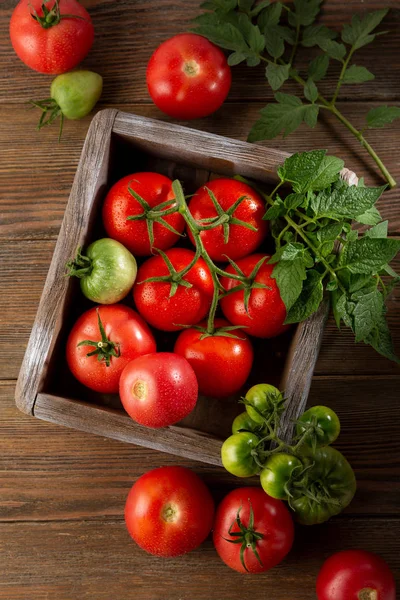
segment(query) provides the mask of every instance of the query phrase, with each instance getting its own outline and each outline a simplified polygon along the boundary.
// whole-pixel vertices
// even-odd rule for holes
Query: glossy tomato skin
[[[245,276],[249,276],[256,265],[263,257],[268,256],[256,275],[255,282],[265,284],[267,288],[252,288],[248,305],[248,312],[246,312],[244,301],[244,290],[238,291],[222,298],[221,307],[225,316],[232,324],[245,326],[248,334],[261,338],[271,338],[281,334],[290,327],[284,324],[286,317],[286,309],[281,297],[276,281],[271,276],[275,265],[268,264],[269,256],[257,253],[238,260],[237,264]],[[222,276],[221,281],[224,288],[228,291],[237,286],[239,282]],[[226,268],[227,272],[234,274],[236,270],[230,265]]]
[[[332,444],[336,440],[340,433],[340,422],[338,416],[333,410],[326,406],[318,405],[310,408],[301,415],[296,426],[296,432],[299,437],[304,434],[306,430],[306,425],[314,425],[316,431],[309,434],[307,441],[308,445],[311,446],[321,447]]]
[[[201,479],[193,472],[186,468],[175,466],[168,466],[155,469],[141,476],[132,487],[127,498],[125,509],[125,522],[130,535],[141,548],[152,555],[167,557],[179,556],[195,549],[206,539],[212,527],[214,512],[214,502],[208,489]]]
[[[246,222],[258,230],[254,231],[238,224],[229,224],[229,241],[225,244],[223,226],[221,225],[209,230],[202,231],[200,235],[205,248],[212,259],[216,261],[227,262],[226,256],[234,260],[241,258],[255,251],[265,238],[268,230],[267,222],[262,219],[265,212],[265,203],[257,192],[245,183],[230,178],[220,178],[209,182],[198,190],[189,202],[189,209],[196,221],[217,216],[217,212],[207,190],[211,190],[224,211],[228,210],[239,198],[246,196],[233,213],[234,217]],[[189,237],[194,244],[193,234],[189,230]]]
[[[249,376],[253,361],[253,349],[250,341],[241,329],[234,332],[238,339],[217,335],[201,338],[204,332],[191,328],[182,331],[177,340],[174,349],[175,353],[186,358],[193,368],[197,378],[199,387],[199,393],[208,396],[219,398],[227,397],[239,391]],[[225,327],[230,324],[223,319],[215,319],[215,327]],[[201,322],[200,326],[205,327],[207,322]]]
[[[139,312],[148,323],[158,329],[166,331],[177,331],[183,329],[185,325],[194,325],[206,316],[211,306],[214,288],[212,277],[209,269],[203,258],[198,258],[196,263],[184,277],[184,280],[191,284],[191,287],[178,286],[174,295],[170,298],[171,282],[145,282],[149,278],[170,275],[167,265],[162,255],[157,255],[144,262],[139,269],[133,292],[134,302]],[[178,273],[191,264],[195,254],[192,250],[180,248],[171,248],[165,253]]]
[[[130,362],[125,368],[120,379],[120,395],[121,401],[127,413],[138,423],[145,426],[155,428],[165,427],[179,421],[189,414],[195,407],[198,395],[198,387],[195,373],[189,363],[182,357],[172,353],[159,352],[140,357]]]
[[[233,490],[225,497],[217,508],[213,531],[213,539],[216,550],[222,560],[231,568],[241,573],[260,573],[270,569],[282,561],[291,549],[294,537],[294,528],[292,519],[288,510],[282,501],[271,498],[260,488],[252,487],[244,487]],[[233,544],[229,542],[229,529],[233,523],[231,532],[238,532],[239,528],[235,521],[239,508],[241,521],[247,528],[249,524],[250,506],[254,514],[254,530],[263,534],[263,539],[257,541],[256,547],[263,565],[261,565],[258,561],[251,548],[246,548],[244,552],[244,560],[247,570],[243,566],[240,559],[240,544]],[[232,541],[236,538],[232,536]]]
[[[148,256],[152,254],[146,220],[130,221],[126,217],[143,214],[143,209],[138,200],[129,193],[128,186],[132,189],[146,201],[151,209],[170,199],[174,200],[174,194],[172,190],[172,181],[163,175],[150,172],[139,172],[124,177],[114,184],[107,194],[103,207],[103,222],[108,236],[120,242],[136,256]],[[161,224],[154,222],[154,249],[166,250],[178,242],[179,236],[169,230]],[[180,213],[175,213],[165,217],[165,221],[169,223],[179,233],[183,232],[185,225],[184,219]]]
[[[394,577],[385,561],[376,554],[361,550],[347,550],[335,554],[326,560],[319,573],[316,586],[318,600],[396,600],[396,593]]]
[[[220,49],[203,37],[196,34],[185,33],[177,35],[161,44],[153,54],[148,64],[146,77],[149,94],[154,102],[160,110],[172,117],[180,119],[192,119],[204,117],[211,114],[221,106],[228,94],[231,83],[231,71],[224,54]]]
[[[92,308],[83,314],[75,323],[68,338],[66,348],[66,356],[69,368],[74,376],[84,385],[96,391],[104,393],[118,393],[120,376],[125,366],[135,358],[141,355],[156,351],[156,345],[153,335],[144,320],[131,308],[117,304]],[[99,314],[108,339],[118,345],[120,354],[119,358],[111,357],[110,366],[106,365],[104,361],[99,361],[96,355],[88,357],[88,353],[94,350],[93,346],[77,346],[81,341],[86,340],[102,341],[98,323],[98,314]]]
[[[59,8],[61,14],[75,15],[79,18],[63,18],[56,24],[48,28],[43,28],[32,16],[35,10],[39,16],[43,16],[42,5],[44,0],[20,0],[13,12],[10,23],[10,35],[13,48],[20,59],[29,67],[41,73],[54,74],[61,74],[74,68],[83,60],[88,53],[93,43],[94,37],[94,30],[90,16],[84,7],[76,0],[59,0]],[[46,5],[49,10],[53,8],[55,1],[49,1]]]
[[[226,439],[221,448],[221,457],[224,468],[230,473],[238,477],[250,477],[259,472],[259,468],[251,452],[257,447],[261,439],[251,432],[244,431],[235,433]]]

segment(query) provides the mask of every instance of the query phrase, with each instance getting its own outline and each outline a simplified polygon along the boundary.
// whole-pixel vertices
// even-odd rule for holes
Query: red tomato
[[[120,376],[125,366],[131,361],[138,356],[156,351],[156,344],[152,334],[147,325],[139,315],[130,308],[119,304],[90,308],[76,322],[67,340],[66,351],[67,362],[72,373],[84,385],[96,391],[104,393],[118,393]],[[117,356],[111,355],[107,364],[106,355],[102,360],[98,360],[99,353],[88,357],[88,353],[104,348],[106,352],[114,347]],[[109,345],[105,346],[99,326],[98,316],[100,317]],[[77,345],[84,340],[89,340],[100,345]]]
[[[267,571],[282,561],[291,549],[294,537],[294,528],[292,519],[288,510],[282,501],[271,498],[261,488],[251,487],[243,487],[234,490],[225,497],[217,508],[213,531],[213,539],[216,550],[222,560],[231,568],[242,573],[257,573]],[[242,544],[232,542],[227,540],[238,540],[238,536],[230,535],[241,530],[236,521],[238,514],[242,525],[247,529],[246,537],[243,537],[244,552],[242,564],[240,553]],[[253,528],[250,527],[250,517],[253,511],[254,523]],[[260,562],[257,558],[255,551],[259,554]]]
[[[209,182],[198,190],[189,202],[189,209],[196,221],[217,216],[217,212],[207,190],[211,190],[221,207],[225,211],[229,210],[240,197],[246,197],[234,211],[232,216],[256,228],[257,232],[238,224],[229,224],[229,235],[227,244],[224,239],[224,229],[222,225],[209,230],[202,231],[200,235],[206,250],[211,258],[216,261],[227,261],[226,256],[234,260],[241,258],[256,250],[266,236],[268,227],[267,222],[262,219],[265,212],[265,203],[256,191],[246,184],[233,179],[221,178]],[[194,242],[191,232],[189,230],[189,238]]]
[[[163,175],[150,172],[143,172],[129,175],[124,177],[114,184],[107,194],[103,208],[103,223],[109,237],[115,239],[124,245],[136,256],[147,256],[152,254],[146,220],[127,220],[127,217],[144,214],[144,210],[137,199],[132,196],[128,188],[132,189],[147,202],[150,210],[155,208],[160,204],[174,198],[174,193],[172,189],[172,181]],[[179,236],[160,223],[153,222],[154,241],[153,248],[164,250],[178,242]],[[166,222],[178,232],[182,233],[186,223],[179,212],[164,217]],[[172,203],[163,208],[172,207]]]
[[[199,393],[213,397],[225,397],[236,393],[244,384],[249,376],[253,360],[253,351],[251,343],[243,330],[231,331],[238,338],[232,338],[217,334],[200,339],[204,332],[193,328],[182,331],[175,344],[174,352],[185,357],[193,368],[197,378],[199,387]],[[229,326],[228,322],[223,319],[215,319],[215,328]],[[199,324],[205,327],[206,322]]]
[[[246,333],[261,338],[270,338],[278,335],[287,330],[289,326],[283,324],[286,317],[286,309],[280,295],[276,280],[271,277],[272,272],[275,265],[268,264],[269,256],[261,254],[253,254],[237,261],[237,265],[246,277],[250,276],[254,268],[261,259],[266,256],[266,260],[259,269],[254,280],[257,283],[265,284],[268,288],[255,288],[251,289],[248,305],[248,313],[245,307],[243,290],[235,292],[221,299],[220,304],[225,317],[233,324],[246,327]],[[221,277],[221,283],[227,291],[240,284],[237,280]],[[225,270],[230,273],[237,273],[230,264]]]
[[[206,539],[212,527],[214,512],[214,502],[208,489],[201,479],[193,472],[183,467],[169,466],[155,469],[141,476],[132,487],[127,498],[125,509],[125,519],[127,528],[131,536],[139,546],[150,554],[166,557],[178,556],[195,549]]]
[[[121,401],[127,413],[137,422],[142,425],[155,428],[164,427],[178,422],[190,413],[196,405],[198,393],[198,386],[195,373],[189,363],[183,358],[172,353],[160,352],[142,356],[130,362],[125,368],[120,379],[120,395]]]
[[[58,7],[55,1],[33,0],[20,0],[13,12],[10,23],[10,35],[13,48],[20,59],[29,67],[42,73],[55,74],[60,74],[72,69],[80,63],[88,53],[93,43],[94,37],[94,30],[90,16],[84,7],[76,0],[59,0]],[[48,12],[46,18],[44,10]]]
[[[220,49],[203,37],[195,34],[179,34],[161,44],[153,54],[148,64],[146,76],[148,89],[152,99],[159,109],[170,116],[180,119],[192,119],[204,117],[211,114],[219,108],[227,97],[231,83],[231,71],[224,54]]]
[[[168,276],[170,272],[167,265],[162,256],[155,256],[143,263],[139,270],[133,290],[134,301],[139,312],[148,323],[157,328],[166,331],[175,331],[183,329],[185,325],[194,325],[206,316],[210,308],[213,295],[214,286],[211,274],[204,260],[200,258],[185,276],[183,280],[190,283],[192,287],[177,286],[174,296],[170,297],[170,293],[173,289],[173,282],[158,281],[146,282],[145,279],[162,276]],[[179,248],[172,248],[165,253],[176,271],[181,271],[190,264],[196,254],[191,250]]]
[[[385,561],[377,555],[363,550],[347,550],[335,554],[326,560],[319,573],[316,586],[318,600],[396,600],[396,593],[394,577]]]

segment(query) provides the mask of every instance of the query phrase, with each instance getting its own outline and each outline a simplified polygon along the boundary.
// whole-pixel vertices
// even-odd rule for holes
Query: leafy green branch
[[[248,138],[251,142],[274,138],[282,132],[284,136],[290,135],[303,121],[310,127],[315,127],[321,110],[328,110],[354,135],[377,164],[390,187],[394,187],[396,182],[377,153],[367,140],[364,134],[366,129],[383,127],[400,117],[400,107],[381,106],[370,110],[366,116],[365,127],[360,131],[344,116],[337,106],[337,101],[343,85],[358,84],[370,81],[375,77],[367,68],[352,63],[353,55],[357,50],[374,41],[375,37],[384,33],[375,31],[387,13],[387,9],[378,10],[361,17],[354,15],[350,24],[344,25],[341,34],[341,41],[337,41],[338,34],[324,25],[314,23],[319,13],[322,0],[294,0],[293,5],[284,5],[279,2],[271,3],[267,0],[259,3],[249,0],[212,0],[202,3],[201,7],[211,12],[206,12],[195,18],[195,31],[231,53],[228,58],[228,63],[233,66],[245,61],[248,67],[255,67],[262,62],[266,63],[266,77],[275,94],[276,103],[270,103],[261,110],[261,118],[253,125]],[[331,60],[341,63],[341,71],[332,99],[327,99],[321,94],[317,84],[326,76]],[[304,79],[294,66],[300,45],[304,48],[317,47],[323,52],[310,63]],[[278,91],[289,78],[301,85],[304,98]]]

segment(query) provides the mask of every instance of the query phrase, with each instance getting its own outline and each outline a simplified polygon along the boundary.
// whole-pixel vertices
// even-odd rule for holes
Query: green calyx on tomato
[[[160,254],[168,269],[170,275],[149,277],[142,282],[138,282],[138,286],[142,283],[159,282],[166,282],[171,284],[169,295],[171,299],[176,293],[179,286],[189,288],[193,287],[191,283],[183,278],[196,263],[199,257],[195,254],[190,264],[181,271],[176,271],[170,259],[166,253],[159,249],[156,251]],[[150,244],[152,245],[150,233],[149,234]],[[148,225],[149,221],[147,221]],[[178,232],[176,232],[179,236]]]
[[[339,451],[329,446],[317,448],[315,452],[310,453],[307,460],[309,467],[304,475],[304,479],[297,488],[296,483],[290,487],[291,496],[288,501],[290,506],[295,513],[299,522],[303,524],[309,525],[322,523],[331,517],[340,513],[352,500],[356,490],[356,481],[354,473],[349,463]]]
[[[224,468],[232,474],[238,477],[251,477],[260,471],[257,448],[260,442],[260,438],[255,434],[248,432],[240,432],[233,435],[226,439],[221,448],[221,457]]]
[[[76,257],[71,261],[67,263],[68,275],[79,278],[82,292],[88,299],[101,304],[115,304],[124,298],[130,291],[135,281],[137,273],[137,264],[133,255],[118,241],[108,238],[103,238],[92,243],[87,249],[86,253],[82,254],[82,248],[78,249]]]
[[[241,508],[238,509],[237,515],[235,521],[233,521],[228,531],[228,535],[235,539],[223,538],[227,541],[234,544],[241,544],[240,553],[240,560],[242,565],[246,572],[250,572],[249,571],[245,563],[244,556],[246,549],[251,549],[260,565],[263,566],[262,562],[257,549],[257,543],[265,537],[262,533],[255,531],[254,526],[254,514],[250,499],[249,500],[249,520],[247,528],[240,519],[240,514]],[[232,532],[232,528],[237,524],[239,531]]]
[[[141,214],[127,216],[127,221],[131,221],[146,220],[148,235],[151,249],[153,249],[154,243],[154,222],[158,223],[176,235],[180,237],[183,235],[173,227],[169,222],[165,220],[166,216],[179,212],[176,203],[173,199],[165,201],[159,204],[154,208],[151,207],[148,202],[129,185],[128,186],[128,191],[131,196],[137,200],[143,210]],[[161,250],[157,251],[161,254]]]
[[[78,70],[59,75],[53,80],[50,90],[50,98],[38,101],[31,100],[31,105],[39,108],[42,112],[37,128],[39,130],[45,126],[50,125],[60,116],[59,142],[62,134],[64,117],[71,120],[77,120],[82,118],[90,113],[98,101],[102,92],[103,80],[101,76],[91,71],[85,70]]]
[[[301,415],[296,424],[296,433],[299,438],[305,436],[305,443],[314,449],[332,444],[338,438],[340,431],[340,422],[338,417],[335,412],[328,407],[322,406],[314,406]]]
[[[278,420],[284,409],[285,400],[282,393],[275,387],[269,384],[258,384],[249,389],[243,401],[246,406],[246,410],[251,419],[256,422],[262,424],[266,424],[267,422],[271,425]]]
[[[265,492],[270,496],[274,498],[288,500],[292,495],[290,488],[292,482],[300,477],[304,471],[304,466],[300,459],[292,455],[284,453],[279,453],[269,457],[260,475],[261,484]]]
[[[45,0],[42,5],[41,9],[43,13],[43,16],[39,16],[36,10],[32,6],[31,9],[32,11],[31,15],[33,19],[39,23],[44,29],[48,29],[60,23],[61,19],[66,18],[73,18],[86,20],[82,16],[69,14],[61,14],[59,6],[59,0],[55,0],[53,7],[50,9],[47,8],[46,3],[50,0]]]
[[[108,339],[102,322],[100,316],[98,308],[97,313],[99,330],[101,335],[101,340],[97,341],[89,340],[84,340],[80,342],[77,346],[93,346],[96,348],[87,354],[88,357],[97,355],[98,362],[104,361],[107,367],[109,367],[111,363],[111,357],[119,358],[120,354],[120,350],[118,344],[115,343]]]
[[[249,302],[251,293],[253,289],[273,289],[263,283],[257,282],[256,279],[259,271],[268,257],[264,255],[256,264],[247,278],[242,270],[234,261],[227,257],[232,267],[237,274],[244,279],[221,296],[225,297],[233,293],[240,291],[244,291],[244,296],[243,300],[246,313],[248,314],[249,310]]]

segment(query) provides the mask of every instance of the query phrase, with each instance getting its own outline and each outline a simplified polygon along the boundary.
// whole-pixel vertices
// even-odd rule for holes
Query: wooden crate
[[[28,345],[16,387],[16,404],[22,411],[44,420],[220,466],[221,441],[229,435],[232,419],[243,409],[234,397],[228,401],[200,397],[194,412],[177,425],[157,430],[140,426],[126,415],[117,396],[106,396],[91,391],[79,384],[68,371],[65,359],[65,344],[67,335],[78,315],[93,305],[81,295],[79,281],[65,276],[65,265],[75,254],[77,248],[105,235],[101,222],[101,206],[108,188],[123,175],[145,170],[153,170],[182,181],[187,193],[191,193],[215,175],[231,176],[239,174],[267,185],[277,181],[276,169],[289,155],[276,150],[233,140],[187,128],[108,109],[99,112],[93,120],[86,139]],[[285,390],[288,401],[281,432],[284,437],[290,436],[293,420],[304,410],[328,312],[327,302],[323,304],[316,314],[284,335],[272,340],[254,340],[256,361],[248,385],[259,382],[275,383]],[[173,335],[158,333],[158,348],[163,350],[173,349]]]

